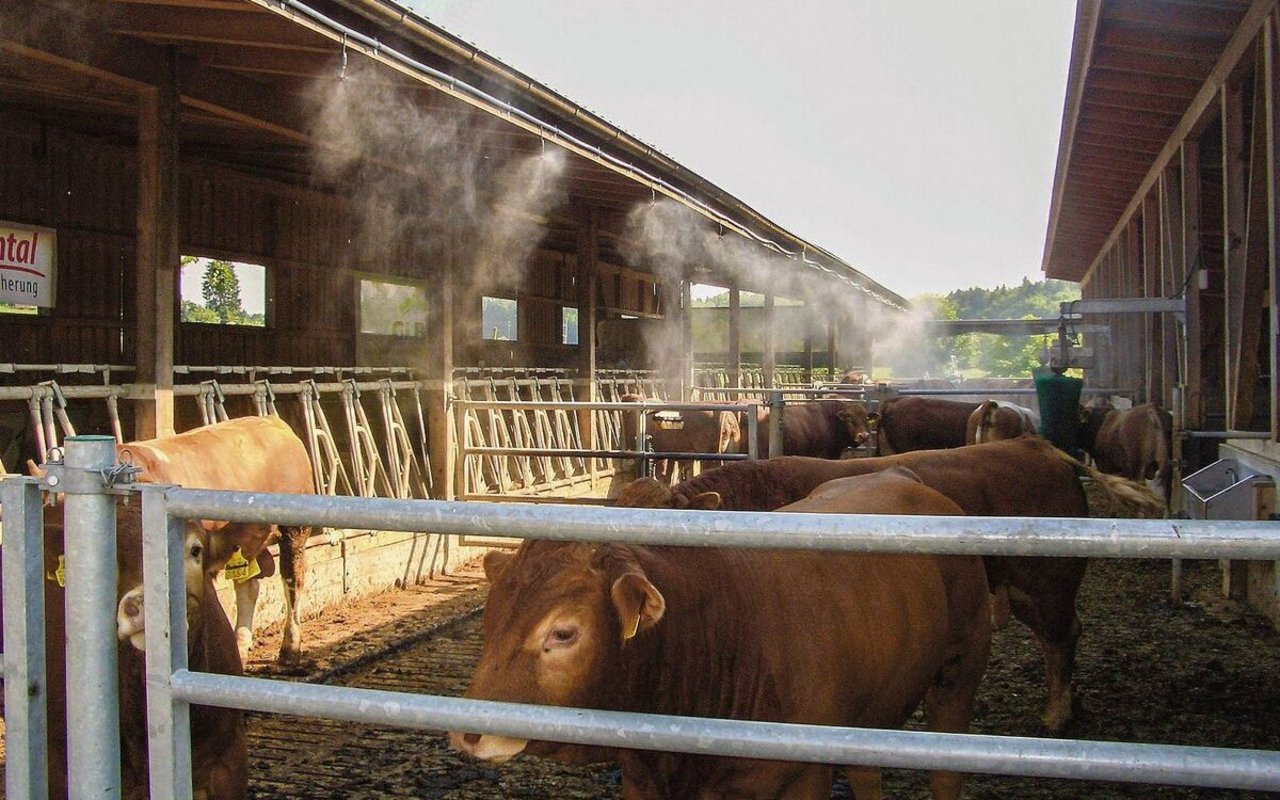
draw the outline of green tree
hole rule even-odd
[[[240,295],[239,280],[231,263],[224,260],[211,260],[206,267],[202,282],[202,293],[206,307],[216,315],[219,322],[224,324],[233,323],[243,323],[245,315]]]

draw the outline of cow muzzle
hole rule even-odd
[[[528,744],[528,740],[493,735],[458,732],[451,732],[449,736],[452,747],[475,758],[496,763],[503,763],[523,751]]]
[[[139,585],[124,594],[119,601],[117,609],[117,637],[119,642],[128,641],[138,652],[145,652],[145,616],[144,587]],[[198,609],[199,603],[197,599],[188,594],[187,599],[187,630],[190,630],[191,619]]]
[[[128,641],[138,651],[145,651],[144,591],[142,586],[138,586],[125,593],[118,604],[117,613],[117,637],[120,642]]]

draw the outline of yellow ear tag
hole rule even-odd
[[[258,575],[261,572],[256,560],[250,561],[245,558],[238,546],[226,564],[224,573],[227,578],[235,583],[242,583]]]
[[[65,588],[65,555],[61,553],[58,557],[58,562],[55,571],[46,573],[47,580],[56,582],[59,587]]]
[[[631,628],[630,632],[624,635],[624,641],[634,638],[637,635],[640,622],[640,616],[638,613],[635,618],[634,623]]]

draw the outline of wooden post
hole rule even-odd
[[[579,402],[592,402],[596,401],[597,365],[597,351],[596,328],[598,313],[598,264],[599,218],[598,210],[592,206],[585,209],[577,236],[576,295],[578,310],[578,342],[577,377],[574,395]],[[593,411],[578,411],[577,421],[583,446],[589,449],[598,449],[598,437],[595,423],[597,414]],[[588,458],[587,462],[590,481],[595,486],[597,458]]]
[[[1221,90],[1223,222],[1224,316],[1223,383],[1225,394],[1226,429],[1238,428],[1235,367],[1240,355],[1240,330],[1243,325],[1246,222],[1245,218],[1247,155],[1245,151],[1242,89],[1238,84],[1228,83]]]
[[[441,262],[436,270],[432,284],[435,291],[428,294],[429,324],[434,330],[428,341],[435,343],[435,351],[428,353],[427,384],[424,399],[428,420],[428,449],[431,456],[432,480],[436,499],[453,500],[459,495],[454,481],[461,479],[464,473],[455,439],[456,422],[449,401],[453,394],[454,324],[454,281],[461,255],[459,244],[451,235],[443,244]]]
[[[1161,294],[1167,297],[1184,296],[1185,286],[1181,271],[1183,262],[1181,249],[1183,245],[1180,180],[1177,166],[1171,166],[1164,171],[1159,182]],[[1179,320],[1174,314],[1163,314],[1161,318],[1163,384],[1166,392],[1165,401],[1171,409],[1174,405],[1173,390],[1184,382],[1178,358]],[[1179,418],[1175,423],[1180,427],[1183,421]]]
[[[1270,428],[1273,441],[1280,441],[1280,95],[1280,58],[1277,53],[1278,39],[1280,32],[1280,10],[1272,13],[1268,26],[1264,27],[1262,52],[1266,133],[1266,175],[1269,273],[1270,299],[1269,307],[1270,327],[1270,359],[1271,391]]]
[[[1185,390],[1184,399],[1185,429],[1203,430],[1205,426],[1205,411],[1202,383],[1202,321],[1199,277],[1197,271],[1205,268],[1200,258],[1200,172],[1198,139],[1186,141],[1180,149],[1182,182],[1182,221],[1181,228],[1183,236],[1181,274],[1185,282],[1186,322],[1184,334],[1183,370]]]
[[[152,402],[140,402],[135,419],[134,439],[142,439],[174,434],[173,377],[174,351],[174,321],[180,254],[178,227],[178,128],[177,50],[166,49],[160,84],[139,93],[138,141],[137,261],[135,297],[137,340],[135,356],[136,382],[150,390]]]
[[[804,307],[806,311],[806,329],[803,344],[803,382],[807,385],[812,385],[814,368],[814,358],[813,335],[809,325],[810,312],[813,310],[811,303],[807,302]]]
[[[838,312],[834,304],[829,308],[826,326],[828,361],[829,366],[828,375],[830,380],[839,380],[841,376],[837,349],[838,329]]]
[[[1161,191],[1162,181],[1143,201],[1142,213],[1143,277],[1142,295],[1147,298],[1158,298],[1162,296],[1161,237],[1159,195]],[[1167,408],[1169,403],[1167,386],[1164,381],[1163,367],[1163,341],[1162,332],[1163,314],[1150,314],[1143,321],[1143,335],[1147,344],[1144,363],[1145,379],[1149,399],[1157,401]]]
[[[764,338],[762,358],[763,380],[763,387],[770,388],[775,386],[774,375],[776,368],[776,347],[777,337],[775,325],[775,295],[771,292],[767,292],[764,299]]]
[[[732,387],[742,387],[741,356],[741,305],[740,288],[735,280],[729,285],[729,329],[728,334],[729,382]],[[730,397],[731,400],[737,400],[737,397]]]
[[[694,347],[692,329],[692,280],[686,277],[680,283],[680,303],[681,307],[680,328],[680,343],[679,361],[681,368],[680,378],[681,390],[680,397],[687,402],[692,399],[692,388],[694,384]]]

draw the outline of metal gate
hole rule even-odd
[[[568,709],[194,673],[186,665],[182,520],[211,518],[260,523],[309,524],[391,530],[425,530],[448,535],[492,535],[679,545],[836,550],[1132,558],[1197,558],[1280,559],[1280,536],[1275,523],[1097,519],[933,517],[703,512],[236,493],[154,486],[142,488],[149,738],[153,798],[191,798],[188,710],[191,703],[426,729],[448,729],[607,746],[837,764],[859,763],[901,768],[1280,790],[1280,752],[781,724]],[[72,437],[58,488],[67,491],[65,536],[76,543],[77,561],[67,569],[68,625],[84,632],[68,697],[73,798],[119,796],[119,745],[115,721],[114,516],[112,512],[113,442],[110,437]],[[7,533],[4,551],[7,789],[9,798],[43,798],[45,745],[40,484],[30,478],[11,478],[0,483]]]

